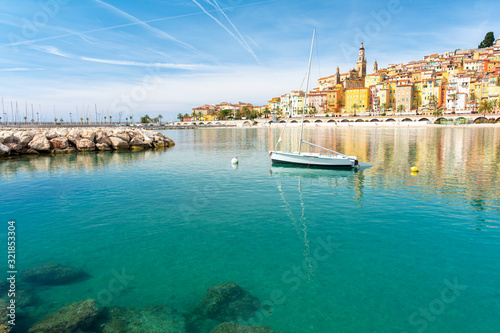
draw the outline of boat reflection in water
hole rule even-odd
[[[283,208],[298,236],[304,244],[304,248],[303,252],[304,262],[307,268],[307,280],[311,282],[315,267],[312,262],[311,257],[311,245],[308,236],[308,228],[306,214],[306,204],[303,195],[310,196],[312,190],[317,186],[326,186],[334,188],[339,187],[348,187],[353,184],[359,200],[362,195],[362,187],[363,171],[371,167],[371,165],[365,163],[357,168],[345,169],[333,169],[307,168],[288,165],[272,166],[269,175],[274,178],[283,203]],[[290,180],[295,178],[297,182],[298,199],[297,194],[294,190],[296,186],[290,185]],[[306,191],[302,191],[305,185]],[[319,208],[313,206],[313,210]],[[311,189],[310,185],[314,186]]]

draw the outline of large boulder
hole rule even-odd
[[[0,143],[0,157],[4,157],[9,156],[11,152],[11,148],[4,144]]]
[[[47,131],[46,131],[43,133],[48,140],[52,140],[53,139],[61,136],[56,129],[51,129]]]
[[[96,132],[95,142],[98,144],[106,144],[107,146],[111,146],[111,142],[107,133],[101,130]]]
[[[57,137],[50,140],[50,144],[52,149],[65,149],[69,147],[69,142],[67,138],[65,137]]]
[[[0,143],[2,143],[2,144],[14,142],[14,137],[12,132],[10,131],[2,131],[4,130],[0,131]]]
[[[12,142],[13,143],[6,143],[5,146],[9,147],[11,149],[11,153],[21,153],[23,148],[20,144]]]
[[[129,149],[129,143],[125,141],[120,138],[112,136],[110,139],[112,146],[112,148],[116,150],[120,150]]]
[[[221,322],[230,321],[241,319],[246,320],[254,316],[255,312],[259,309],[260,303],[258,299],[247,292],[236,283],[224,283],[210,288],[194,310],[190,311],[193,317],[204,317],[216,320]]]
[[[116,131],[115,131],[109,136],[112,137],[119,138],[124,141],[128,143],[130,141],[130,137],[127,133]]]
[[[24,148],[26,148],[31,140],[32,140],[35,134],[35,133],[30,132],[26,131],[21,131],[23,132],[16,132],[14,135],[14,142],[19,144]]]
[[[245,326],[235,323],[223,323],[211,331],[211,333],[279,333],[279,332],[272,330],[270,327],[266,326]]]
[[[133,137],[130,141],[130,143],[129,143],[132,149],[142,149],[150,147],[143,141],[143,140],[136,136],[137,137]]]
[[[33,138],[28,145],[28,147],[37,151],[49,151],[50,149],[50,143],[48,139],[46,138],[44,134],[38,134],[33,137]]]
[[[71,130],[70,130],[66,136],[66,137],[72,145],[76,147],[77,141],[78,140],[81,138],[80,133],[78,129],[73,129]]]
[[[90,141],[94,142],[94,141],[96,134],[94,130],[92,129],[84,129],[80,131],[80,136],[84,139],[86,139]]]
[[[96,149],[100,151],[111,151],[113,150],[108,144],[104,143],[97,143],[96,145]]]
[[[40,265],[28,270],[22,271],[19,277],[30,283],[41,285],[59,285],[74,282],[88,277],[88,274],[81,270],[55,263],[47,263],[49,264]]]
[[[186,332],[185,325],[183,317],[174,310],[165,306],[157,305],[159,306],[150,306],[142,308],[122,307],[116,307],[109,309],[107,316],[108,318],[107,322],[102,327],[102,333],[141,333],[145,332],[158,333],[182,333]]]
[[[88,139],[78,139],[76,142],[76,148],[80,151],[94,151],[96,146],[94,142]]]
[[[56,312],[52,313],[29,329],[27,333],[59,333],[88,332],[94,323],[99,314],[99,311],[95,303],[96,301],[92,299],[89,299],[81,302],[71,304],[62,308]]]

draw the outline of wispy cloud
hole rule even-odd
[[[0,72],[9,72],[24,71],[28,71],[43,70],[42,68],[0,68]]]
[[[197,49],[189,44],[179,40],[167,33],[163,31],[153,27],[144,21],[141,20],[132,15],[125,12],[112,5],[100,0],[93,0],[96,2],[135,23],[140,25],[154,33],[157,36],[163,39],[169,40],[173,41],[186,48],[194,51],[198,51]]]
[[[132,61],[115,60],[103,59],[92,58],[86,57],[79,57],[79,59],[86,61],[101,63],[115,65],[127,66],[142,67],[168,68],[173,69],[195,70],[196,69],[207,68],[207,66],[199,64],[180,64],[158,63],[148,63]]]
[[[67,58],[74,58],[74,57],[68,54],[61,51],[57,48],[53,46],[37,45],[32,45],[29,47],[35,50],[49,54]]]
[[[52,55],[58,56],[66,58],[75,59],[84,61],[100,63],[112,65],[142,67],[161,68],[172,69],[193,70],[208,69],[210,66],[199,64],[185,64],[163,63],[149,63],[133,61],[123,60],[102,59],[84,56],[73,55],[60,50],[57,47],[44,45],[33,45],[29,48]]]
[[[203,10],[203,12],[215,21],[219,25],[225,30],[237,41],[255,58],[257,62],[260,62],[250,46],[248,44],[238,30],[224,12],[215,0],[214,1],[215,5],[209,1],[206,1],[217,9],[217,11],[221,12],[231,25],[238,35],[237,36],[225,25],[212,15],[199,3],[195,0],[192,0],[199,8]]]

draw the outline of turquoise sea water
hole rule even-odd
[[[0,162],[0,221],[4,228],[0,248],[6,249],[7,220],[15,219],[17,228],[17,263],[19,271],[49,262],[56,262],[83,269],[91,275],[89,279],[71,284],[36,289],[37,304],[25,310],[31,315],[22,319],[31,322],[72,302],[93,298],[102,306],[143,306],[153,304],[169,304],[183,313],[193,307],[210,286],[233,281],[272,307],[258,313],[252,323],[265,324],[282,333],[321,332],[498,332],[500,328],[500,127],[454,127],[450,128],[378,128],[306,129],[306,140],[353,155],[374,166],[356,171],[317,170],[271,167],[268,154],[279,134],[279,129],[219,129],[166,131],[166,135],[176,141],[176,147],[162,151],[58,156]],[[110,292],[110,281],[119,273],[127,276],[120,292]],[[296,140],[299,129],[292,129],[284,140]],[[240,161],[239,167],[232,167],[230,161],[236,155]],[[420,174],[410,174],[410,166],[419,166]]]

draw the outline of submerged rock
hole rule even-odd
[[[122,307],[116,307],[109,309],[107,316],[107,322],[101,326],[103,333],[124,333],[128,332],[137,333],[147,332],[156,333],[185,333],[185,325],[183,317],[174,310],[165,306],[159,305],[157,306],[150,306],[142,308]]]
[[[29,329],[27,333],[59,333],[86,332],[94,323],[99,313],[99,311],[95,304],[96,300],[91,299],[71,304],[62,308],[56,312],[52,313]]]
[[[195,317],[199,316],[217,320],[221,322],[242,319],[246,320],[254,316],[255,312],[259,309],[260,305],[259,300],[247,292],[236,283],[225,283],[211,287],[195,309],[191,312]]]
[[[6,282],[8,281],[0,280],[0,295],[2,295],[8,291],[10,287],[10,283]]]
[[[10,332],[12,327],[9,325],[8,321],[9,317],[8,316],[8,312],[7,308],[8,304],[2,300],[0,300],[0,333],[6,333]]]
[[[223,323],[211,331],[211,333],[279,333],[279,332],[272,330],[270,327],[266,326],[246,326],[240,325],[236,323]]]
[[[73,268],[59,264],[53,263],[49,263],[47,264],[41,265],[28,270],[23,271],[20,276],[23,279],[28,282],[36,284],[55,285],[63,284],[72,282],[88,277],[88,274],[81,270]]]

